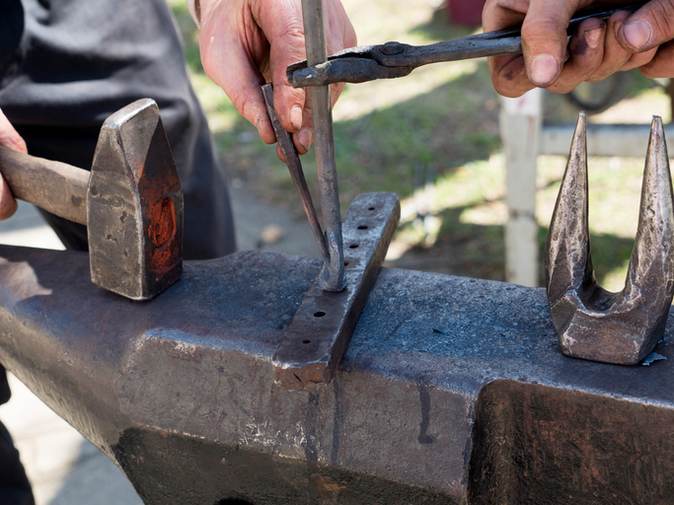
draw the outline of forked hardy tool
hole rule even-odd
[[[588,223],[588,175],[586,133],[586,117],[581,113],[572,143],[568,164],[563,179],[549,231],[546,262],[547,276],[547,291],[553,323],[559,335],[562,352],[568,356],[603,362],[626,365],[637,364],[650,354],[663,336],[674,293],[674,199],[666,144],[662,120],[656,116],[653,121],[644,172],[638,228],[624,289],[619,293],[612,293],[603,289],[596,281],[590,252],[590,235]]]
[[[287,72],[289,82],[296,87],[306,87],[323,86],[334,83],[361,83],[375,80],[397,78],[409,75],[414,69],[428,64],[502,55],[522,53],[521,26],[516,28],[490,32],[422,46],[415,46],[394,41],[376,45],[349,48],[329,57],[327,61],[315,64],[303,60],[288,67]],[[620,11],[634,12],[644,5],[645,0],[618,7],[582,11],[571,20],[568,29],[569,35],[573,35],[584,20],[595,18],[605,20]]]

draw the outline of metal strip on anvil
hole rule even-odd
[[[345,252],[345,268],[346,288],[337,294],[322,290],[320,283],[316,282],[307,292],[298,310],[286,331],[274,356],[278,379],[287,387],[302,388],[321,383],[330,382],[350,340],[352,332],[383,262],[400,217],[400,207],[397,195],[390,193],[369,193],[360,195],[352,202],[343,225]]]
[[[470,505],[568,503],[587,505],[610,503],[667,504],[674,495],[674,348],[663,344],[656,352],[667,358],[648,367],[622,367],[570,359],[559,353],[544,291],[497,282],[410,271],[382,269],[356,327],[348,349],[332,383],[307,391],[290,390],[275,382],[273,356],[295,311],[320,270],[320,261],[260,252],[243,252],[209,262],[186,262],[183,280],[150,304],[137,305],[95,288],[89,281],[87,254],[0,247],[0,360],[43,400],[122,467],[147,505],[201,505],[241,501],[255,505],[380,504]],[[666,341],[673,337],[670,323]]]

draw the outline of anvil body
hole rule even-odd
[[[276,381],[272,358],[286,327],[321,267],[317,261],[268,253],[246,252],[207,262],[187,262],[182,281],[151,303],[133,303],[90,285],[87,255],[0,246],[0,360],[47,404],[120,465],[148,505],[283,504],[582,504],[674,504],[674,365],[671,348],[662,344],[657,351],[670,359],[645,367],[623,367],[570,359],[560,354],[544,291],[501,283],[410,271],[382,269],[334,381],[308,391],[288,390]]]

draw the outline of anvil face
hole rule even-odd
[[[214,505],[218,503],[287,504],[539,504],[670,503],[674,494],[674,387],[674,365],[670,359],[647,367],[624,367],[573,360],[559,353],[544,291],[502,283],[399,270],[383,270],[369,297],[343,361],[332,383],[307,391],[289,390],[276,382],[272,358],[290,320],[320,269],[316,261],[248,251],[215,261],[186,263],[183,280],[151,303],[136,304],[93,287],[89,281],[86,254],[0,247],[0,360],[48,404],[123,467],[146,504]],[[672,350],[666,345],[657,351],[671,359]]]

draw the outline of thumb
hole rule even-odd
[[[530,0],[529,8],[522,26],[522,38],[523,52],[528,76],[530,81],[537,86],[546,87],[554,83],[559,76],[567,56],[568,37],[567,32],[570,19],[577,10],[587,4],[586,0],[563,1],[555,0]]]
[[[0,175],[0,220],[6,219],[12,216],[15,212],[17,208],[16,202],[7,184]]]
[[[674,3],[670,0],[652,0],[627,19],[619,33],[619,40],[626,49],[639,52],[646,51],[674,39]]]
[[[10,149],[26,153],[27,151],[26,143],[14,128],[0,109],[0,146],[6,147]],[[0,174],[0,220],[6,219],[13,215],[16,210],[17,205],[8,185]]]

